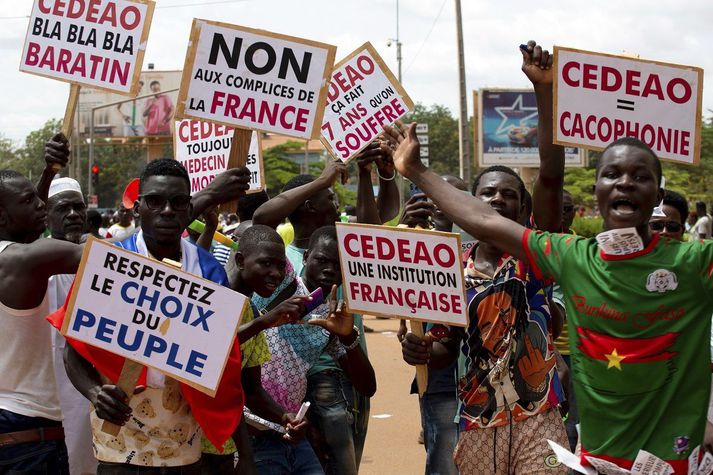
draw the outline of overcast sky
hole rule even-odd
[[[550,48],[554,44],[610,53],[638,53],[642,58],[702,67],[710,73],[713,55],[703,50],[713,46],[713,2],[709,0],[602,0],[587,2],[569,0],[532,2],[509,0],[462,0],[465,56],[469,114],[473,113],[472,90],[484,87],[526,87],[528,82],[520,70],[519,44],[531,38]],[[151,62],[161,70],[182,69],[192,17],[198,17],[264,29],[337,45],[337,61],[365,41],[371,41],[396,74],[396,49],[387,47],[387,39],[396,37],[396,0],[158,0],[143,66]],[[415,102],[443,104],[458,113],[458,84],[454,0],[400,0],[400,39],[403,44],[403,84]],[[0,0],[0,84],[2,88],[2,113],[0,117],[0,135],[19,141],[50,118],[62,118],[70,86],[65,83],[22,73],[18,69],[32,0]],[[713,108],[713,80],[707,73],[704,85],[703,111],[709,117]]]

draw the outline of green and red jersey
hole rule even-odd
[[[677,473],[687,473],[687,459],[693,449],[702,443],[710,390],[710,360],[711,310],[713,306],[713,241],[684,243],[655,235],[650,244],[641,251],[622,256],[608,255],[601,250],[595,239],[563,234],[538,233],[527,230],[523,236],[523,246],[537,275],[556,279],[564,293],[570,339],[573,378],[581,425],[582,454],[608,460],[629,469],[641,448],[670,463]]]

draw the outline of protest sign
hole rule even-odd
[[[209,395],[214,396],[236,336],[240,318],[247,303],[246,297],[225,287],[159,262],[91,237],[85,248],[70,299],[62,330],[63,335],[111,352],[146,366],[150,366]]]
[[[540,163],[537,132],[538,116],[535,94],[532,89],[511,89],[490,88],[481,90],[474,97],[479,103],[474,103],[474,110],[479,112],[478,128],[476,140],[479,166],[503,165],[513,167],[539,167]],[[565,166],[576,167],[585,165],[584,150],[572,147],[565,147]]]
[[[334,157],[346,162],[367,146],[383,129],[383,125],[389,125],[401,118],[413,108],[413,102],[388,68],[373,46],[367,41],[335,66],[328,89],[327,102],[321,127],[322,133],[321,141]]]
[[[698,164],[700,157],[703,69],[699,68],[591,52],[554,46],[555,81],[553,126],[555,143],[601,150],[610,143],[622,137],[635,137],[644,142],[662,159],[688,164]]]
[[[189,174],[192,195],[202,190],[220,173],[226,171],[229,167],[229,157],[235,129],[222,125],[189,119],[175,122],[174,143],[174,157],[185,167]],[[250,148],[245,163],[251,173],[250,188],[248,193],[260,191],[264,188],[265,181],[264,172],[259,134],[253,130],[251,134]]]
[[[138,90],[138,82],[155,2],[146,0],[35,0],[32,11],[20,66],[22,71],[99,89],[103,89],[125,94],[135,95]]]
[[[305,139],[318,138],[326,99],[327,87],[333,64],[336,47],[312,41],[245,27],[218,22],[194,19],[178,98],[177,118],[192,118],[220,123],[231,126],[276,133]]]
[[[350,311],[360,313],[462,326],[468,323],[460,249],[460,236],[453,233],[369,225],[336,223],[345,298]]]

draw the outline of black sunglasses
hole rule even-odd
[[[163,210],[165,207],[167,202],[169,202],[172,210],[177,211],[184,211],[188,209],[191,203],[191,196],[186,194],[175,195],[169,198],[167,198],[159,194],[147,194],[139,196],[150,210],[157,211]]]
[[[679,232],[682,228],[681,223],[673,221],[652,221],[648,223],[651,230],[660,232],[665,229],[669,231],[674,233]]]

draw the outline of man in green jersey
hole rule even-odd
[[[702,443],[711,378],[708,346],[711,327],[710,310],[713,299],[713,245],[710,241],[680,242],[652,233],[648,224],[654,207],[662,201],[661,164],[652,150],[636,139],[622,138],[606,147],[597,166],[595,193],[606,231],[595,238],[534,232],[502,216],[479,199],[467,197],[422,164],[414,124],[406,131],[388,128],[388,133],[400,143],[394,154],[396,169],[422,189],[456,224],[481,241],[494,243],[514,257],[529,261],[539,275],[557,280],[564,294],[569,330],[574,382],[581,424],[582,463],[591,464],[587,456],[605,460],[629,470],[641,449],[669,462],[677,475],[688,473],[688,456]],[[552,59],[531,41],[522,55],[530,54],[545,70]],[[539,129],[551,133],[552,122],[540,119]]]

